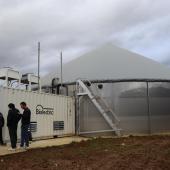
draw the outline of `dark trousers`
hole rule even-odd
[[[17,138],[17,128],[15,127],[8,127],[9,131],[10,139],[11,142],[11,146],[12,148],[16,148]]]
[[[29,135],[28,128],[29,130],[29,125],[22,125],[21,128],[21,147],[25,147],[23,146],[29,147]]]
[[[3,141],[2,132],[2,127],[0,127],[0,144],[3,145]]]

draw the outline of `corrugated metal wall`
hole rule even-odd
[[[103,89],[97,91],[107,102],[116,114],[120,120],[120,126],[124,134],[139,133],[151,133],[170,132],[170,82],[149,82],[147,85],[147,82],[119,82],[115,83],[103,83]],[[82,97],[80,104],[80,131],[83,132],[90,131],[109,130],[109,128],[104,120],[87,97]],[[94,89],[92,90],[96,93]]]
[[[170,83],[165,83],[167,82],[161,83],[162,82],[159,82],[155,83],[149,83],[149,100],[150,118],[151,133],[164,132],[169,132],[170,130]]]
[[[4,116],[5,120],[5,126],[3,129],[4,137],[7,141],[9,138],[8,130],[6,126],[6,121],[8,110],[8,104],[10,103],[14,103],[21,113],[22,111],[20,108],[20,102],[25,101],[28,105],[28,106],[31,110],[32,114],[31,117],[31,121],[37,123],[37,131],[32,133],[34,139],[35,138],[41,138],[48,137],[56,135],[62,136],[66,135],[75,134],[75,115],[74,98],[65,96],[59,96],[51,94],[43,93],[31,92],[23,90],[12,89],[8,88],[0,88],[0,112],[2,112]],[[44,110],[53,109],[54,114],[36,114],[36,109],[38,104],[39,105],[43,106]],[[18,137],[20,137],[20,125],[19,123],[18,130]],[[57,129],[55,131],[54,128],[54,122],[56,122]],[[62,128],[58,128],[58,124],[59,122],[59,126],[63,126]]]

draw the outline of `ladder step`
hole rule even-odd
[[[109,108],[108,110],[103,111],[106,113],[111,112]]]
[[[87,93],[79,93],[77,94],[78,96],[89,95]]]
[[[102,99],[98,96],[93,96],[91,99],[91,100],[96,99],[97,100]]]

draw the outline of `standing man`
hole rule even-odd
[[[29,132],[28,130],[30,126],[31,114],[31,112],[29,108],[28,108],[26,103],[25,102],[21,102],[20,105],[23,110],[24,110],[22,115],[21,118],[21,124],[22,122],[21,129],[21,143],[20,147],[23,148],[23,146],[26,150],[29,146]]]
[[[14,151],[16,150],[17,136],[17,131],[18,123],[21,117],[19,113],[19,110],[14,107],[16,106],[12,103],[11,103],[8,105],[9,109],[7,119],[7,124],[9,132],[10,139],[11,143],[11,146],[12,148],[8,150]]]
[[[4,118],[1,112],[0,114],[0,144],[3,145],[4,144],[2,134],[2,129],[4,125]]]

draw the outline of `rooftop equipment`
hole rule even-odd
[[[22,76],[21,83],[25,84],[28,90],[31,91],[32,85],[38,85],[39,83],[39,81],[38,76],[37,76],[32,73],[28,73],[23,75]],[[41,84],[40,86],[40,91],[41,89]]]
[[[0,80],[4,80],[5,82],[3,85],[3,86],[8,87],[8,86],[12,86],[13,81],[14,82],[18,82],[18,84],[20,84],[21,78],[21,73],[20,75],[19,71],[17,71],[9,67],[4,67],[6,68],[1,68],[0,71]]]

